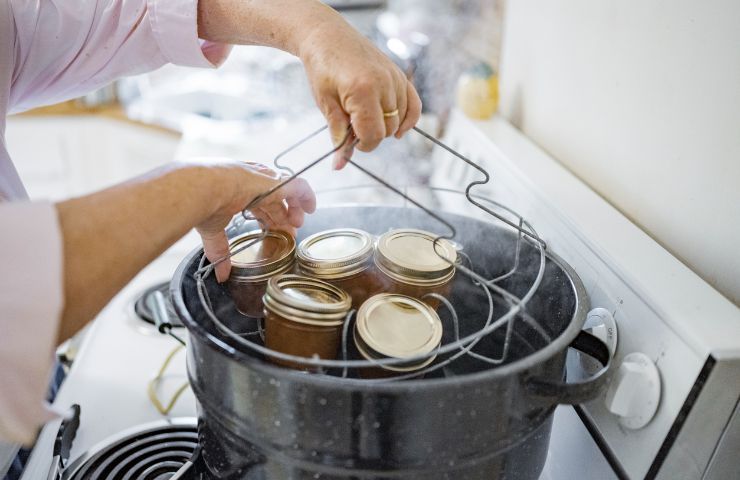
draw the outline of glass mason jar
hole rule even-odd
[[[263,300],[268,280],[293,268],[296,244],[294,238],[290,234],[280,231],[268,231],[262,240],[258,240],[264,233],[260,229],[246,233],[232,239],[230,243],[230,252],[237,252],[231,257],[232,269],[227,285],[236,306],[240,313],[253,318],[261,318],[263,314]],[[255,240],[259,241],[244,249],[244,247]]]
[[[351,308],[351,299],[348,293],[328,283],[316,279],[290,274],[270,278],[264,297],[265,322],[264,331],[265,347],[280,352],[310,358],[315,355],[323,359],[336,359],[341,345],[342,331],[346,317]],[[274,363],[291,368],[302,370],[314,370],[310,367],[298,363],[269,358]]]
[[[374,239],[368,232],[355,229],[344,228],[320,232],[303,240],[297,247],[296,260],[297,272],[303,275],[325,281],[334,285],[349,293],[352,299],[352,308],[358,309],[365,300],[381,290],[377,271],[373,265]]]
[[[442,238],[435,244],[434,242],[438,235],[426,231],[414,229],[395,229],[387,232],[378,238],[374,260],[383,280],[383,291],[397,293],[423,300],[436,309],[441,301],[432,297],[422,298],[427,294],[434,293],[447,297],[451,290],[451,283],[455,274],[455,264],[457,260],[457,251],[452,243]]]
[[[383,293],[372,297],[363,304],[358,312],[353,334],[355,345],[361,356],[369,360],[392,358],[401,359],[424,355],[430,357],[395,365],[378,365],[377,367],[360,369],[360,376],[367,378],[378,378],[401,375],[417,371],[429,365],[436,357],[436,350],[440,347],[443,331],[442,322],[434,309],[425,302],[408,296],[397,294]]]

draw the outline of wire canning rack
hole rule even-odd
[[[363,380],[367,382],[387,382],[419,377],[441,369],[464,356],[469,356],[486,364],[491,368],[505,363],[510,352],[514,320],[519,319],[525,322],[548,344],[552,340],[547,331],[525,310],[544,278],[546,261],[546,244],[527,221],[513,210],[495,201],[473,194],[471,190],[490,181],[490,174],[480,166],[426,132],[415,127],[415,132],[479,172],[483,178],[472,182],[461,192],[444,189],[437,190],[464,195],[471,206],[483,212],[493,220],[513,229],[516,234],[516,241],[513,262],[506,272],[492,278],[486,278],[476,270],[474,261],[463,252],[458,252],[463,260],[454,263],[456,270],[483,293],[488,303],[488,314],[479,320],[480,328],[461,338],[460,323],[455,307],[447,298],[434,293],[426,294],[439,300],[449,314],[449,324],[443,328],[453,330],[452,340],[443,343],[435,350],[427,354],[403,358],[363,359],[349,359],[348,339],[355,312],[351,310],[345,320],[342,334],[341,359],[322,359],[318,357],[301,357],[269,349],[253,339],[264,338],[262,323],[254,331],[237,333],[216,315],[208,291],[206,283],[213,274],[215,266],[262,240],[265,234],[210,264],[202,254],[194,275],[199,300],[208,316],[221,333],[248,351],[267,357],[302,365],[322,374],[347,378],[351,369],[376,368],[382,366],[399,366],[413,362],[420,363],[435,358],[428,366],[412,372],[387,378]],[[342,143],[295,172],[280,161],[288,154],[325,130],[325,125],[277,155],[273,164],[285,175],[282,182],[252,200],[233,221],[227,232],[231,237],[247,222],[256,220],[249,212],[267,197],[345,147],[352,139],[351,125]],[[447,263],[454,264],[438,250],[440,240],[456,241],[457,231],[452,223],[353,160],[348,158],[348,164],[362,172],[383,187],[393,192],[438,222],[448,232],[435,238],[433,245],[438,256]],[[518,296],[502,286],[502,282],[516,273],[520,266],[520,255],[524,241],[534,245],[539,256],[539,264],[536,275],[523,294]],[[505,329],[501,354],[496,357],[483,355],[474,351],[474,347],[485,337],[501,329]],[[496,303],[505,305],[504,313],[495,316]],[[358,140],[353,140],[351,147],[357,146]]]

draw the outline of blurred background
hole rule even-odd
[[[493,114],[525,134],[668,250],[736,303],[740,303],[740,257],[735,253],[740,229],[736,208],[740,202],[740,87],[740,30],[736,26],[740,5],[736,0],[630,2],[575,0],[326,0],[399,65],[412,78],[425,104],[420,128],[442,136],[452,111],[475,119],[484,136]],[[310,94],[302,66],[296,58],[270,48],[236,47],[222,69],[206,70],[166,67],[147,75],[127,78],[83,98],[17,115],[7,120],[7,146],[32,197],[60,199],[102,188],[176,159],[198,156],[225,156],[270,164],[276,154],[325,124]],[[431,176],[430,145],[413,132],[401,141],[387,140],[371,155],[357,155],[357,159],[401,188],[428,185]],[[311,171],[308,179],[319,190],[373,182],[354,168],[330,176],[330,161]],[[297,168],[332,148],[327,135],[320,135],[287,157],[286,163]],[[375,201],[367,189],[340,193],[341,201]]]
[[[325,124],[311,95],[303,67],[297,58],[273,48],[237,46],[221,68],[209,70],[168,66],[149,74],[126,78],[79,99],[10,117],[7,129],[8,148],[32,197],[59,199],[77,195],[119,182],[169,161],[197,157],[224,156],[270,164],[278,152]],[[455,100],[455,87],[463,72],[477,65],[492,74],[498,65],[502,16],[502,0],[337,0],[324,2],[334,7],[413,78],[425,105],[421,126],[438,135]],[[366,156],[383,160],[367,163],[378,173],[393,179],[399,186],[425,184],[429,177],[428,146],[410,134],[404,141],[385,141],[379,150]],[[365,176],[351,169],[341,175],[329,177],[330,161],[308,175],[317,189],[369,182]],[[332,148],[324,133],[287,158],[285,163],[295,168]],[[39,134],[45,139],[40,145]]]

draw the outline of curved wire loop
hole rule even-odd
[[[536,333],[549,343],[550,335],[524,309],[535,294],[544,276],[547,245],[526,220],[511,209],[497,202],[471,193],[472,188],[488,183],[491,177],[482,167],[419,128],[413,130],[483,174],[483,179],[472,181],[463,192],[450,189],[433,189],[445,192],[463,194],[471,204],[518,232],[513,267],[505,273],[489,280],[475,271],[473,263],[466,254],[469,265],[449,259],[440,252],[439,243],[444,240],[453,241],[457,234],[455,227],[449,221],[351,159],[346,157],[347,162],[383,187],[393,192],[434,219],[447,229],[447,233],[437,236],[433,243],[436,254],[471,280],[474,285],[482,290],[488,302],[488,313],[485,321],[480,329],[460,339],[458,316],[453,305],[442,295],[428,294],[442,303],[451,315],[454,332],[454,341],[439,346],[435,351],[410,357],[361,360],[348,359],[348,334],[355,310],[348,313],[342,331],[341,360],[302,357],[273,350],[244,338],[249,335],[235,333],[217,317],[213,309],[205,281],[217,264],[261,241],[266,233],[264,225],[260,224],[263,232],[261,236],[214,262],[207,263],[205,254],[201,256],[197,270],[194,274],[199,299],[207,315],[220,332],[236,343],[258,354],[288,362],[300,364],[320,374],[326,374],[326,369],[340,368],[342,378],[347,378],[349,368],[377,368],[398,366],[412,362],[422,362],[433,357],[450,354],[447,358],[435,362],[420,370],[388,378],[364,380],[368,382],[387,382],[419,377],[444,368],[465,354],[490,365],[500,365],[506,361],[510,349],[514,320],[520,318],[532,327]],[[276,167],[289,175],[283,181],[251,200],[226,231],[233,234],[238,233],[246,222],[257,220],[250,213],[262,200],[345,147],[352,137],[351,124],[343,140],[331,150],[296,172],[281,163],[283,157],[328,128],[324,126],[278,154],[274,160]],[[519,267],[522,240],[527,237],[538,250],[540,261],[536,277],[521,299],[498,284],[515,273]],[[473,351],[482,338],[505,326],[506,330],[500,358],[492,358]],[[507,312],[494,320],[494,296],[508,308]],[[499,208],[514,216],[515,222],[492,209]],[[355,138],[352,148],[359,142]],[[262,337],[262,326],[258,334]]]

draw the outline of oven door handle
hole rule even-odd
[[[574,340],[568,346],[596,360],[602,366],[597,372],[585,379],[574,382],[562,381],[557,381],[535,377],[530,377],[525,380],[525,388],[529,395],[550,404],[560,404],[577,405],[594,399],[604,392],[611,374],[611,356],[607,345],[598,338],[585,331],[581,331]]]

